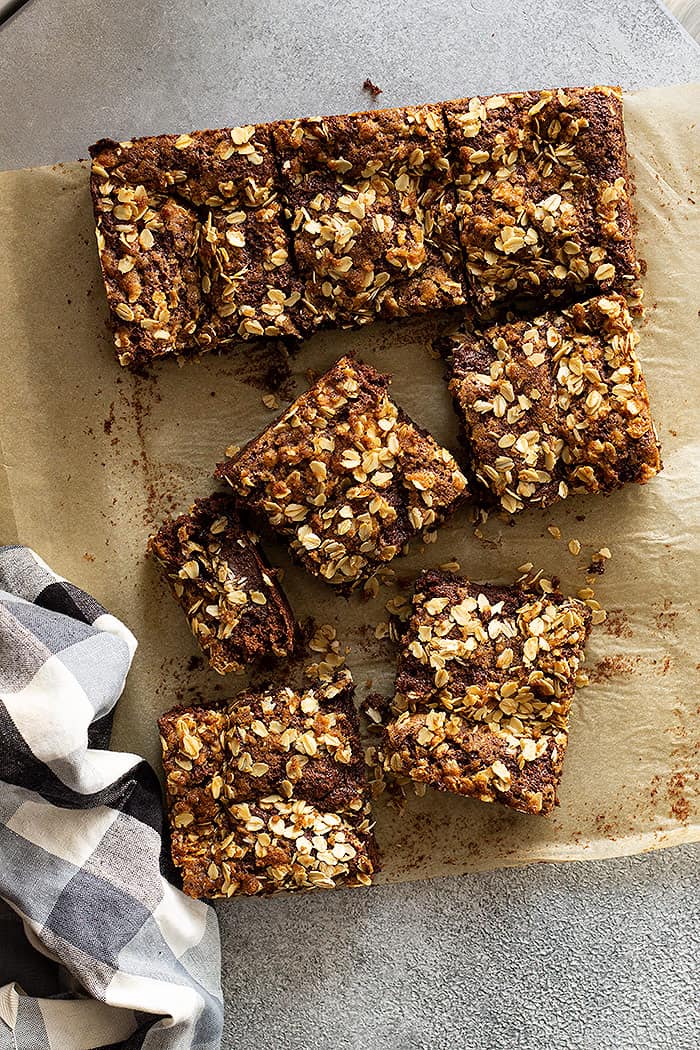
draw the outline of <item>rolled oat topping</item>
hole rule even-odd
[[[228,482],[240,499],[286,539],[307,570],[339,587],[352,587],[398,555],[409,539],[438,524],[466,493],[466,482],[452,455],[412,422],[388,397],[388,380],[370,367],[346,356],[289,407],[279,420],[228,461],[218,465],[217,475]]]
[[[301,335],[306,330],[305,309],[301,301],[301,285],[295,280],[289,257],[289,240],[281,222],[275,168],[270,149],[269,129],[262,125],[144,138],[122,143],[104,140],[92,147],[91,185],[97,222],[97,239],[110,308],[114,316],[116,347],[121,364],[141,364],[167,353],[196,352],[235,340],[246,340],[262,336]]]
[[[455,225],[455,199],[445,124],[440,106],[422,106],[280,122],[272,126],[283,192],[288,203],[296,261],[305,283],[305,298],[319,322],[346,327],[460,305],[465,302],[462,260]]]
[[[633,244],[633,222],[620,89],[610,87],[547,90],[468,98],[445,104],[445,114],[455,154],[453,170],[457,187],[459,227],[473,301],[479,310],[521,294],[545,303],[562,295],[624,287],[639,274]]]
[[[295,630],[293,615],[273,570],[264,562],[255,536],[242,527],[230,497],[220,495],[197,501],[186,515],[165,522],[149,541],[148,551],[159,563],[171,592],[185,613],[193,633],[213,669],[221,674],[241,671],[252,662],[267,658],[288,656],[294,648]]]
[[[222,707],[175,709],[160,719],[174,862],[181,870],[185,892],[196,897],[228,897],[238,894],[261,894],[284,890],[370,885],[377,863],[365,771],[350,673],[340,669],[334,676],[301,693],[288,688],[243,694]]]
[[[143,138],[120,143],[105,138],[92,147],[91,181],[99,250],[119,362],[137,367],[165,354],[193,354],[235,341],[279,336],[303,338],[320,326],[348,327],[470,304],[481,310],[524,295],[543,306],[554,299],[627,288],[639,273],[633,246],[633,223],[620,90],[609,86],[517,93],[434,104]]]
[[[387,726],[384,747],[386,771],[443,790],[499,802],[529,813],[548,813],[557,803],[557,789],[568,739],[569,713],[592,614],[585,603],[555,592],[538,594],[513,586],[478,585],[452,573],[434,570],[423,573],[417,580],[412,613],[401,644],[392,719]]]
[[[475,485],[511,514],[528,505],[546,506],[572,493],[609,492],[629,481],[645,483],[661,470],[658,440],[651,416],[647,388],[636,351],[638,341],[624,297],[614,294],[594,298],[561,311],[549,311],[531,320],[494,325],[482,331],[459,333],[450,339],[453,361],[450,388],[460,420]]]

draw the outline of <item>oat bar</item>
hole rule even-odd
[[[416,584],[412,614],[401,643],[392,718],[385,733],[385,766],[388,771],[441,790],[472,796],[487,802],[497,801],[524,812],[547,814],[557,803],[557,790],[568,740],[569,710],[590,624],[590,611],[584,603],[555,592],[536,594],[516,586],[477,585],[453,573],[432,570],[422,573]]]
[[[452,455],[406,416],[388,396],[388,379],[369,366],[346,356],[294,402],[278,420],[231,459],[218,466],[216,475],[228,482],[245,505],[290,542],[293,551],[308,570],[340,588],[352,587],[398,555],[409,539],[440,522],[466,493],[466,482]]]
[[[543,507],[572,493],[610,492],[628,481],[645,483],[661,469],[659,447],[650,412],[648,393],[636,351],[638,340],[625,299],[613,292],[560,311],[551,310],[531,320],[495,325],[484,330],[456,334],[451,340],[453,359],[450,388],[461,424],[476,488],[511,514],[530,504]]]
[[[301,336],[307,329],[306,311],[301,300],[302,285],[294,277],[289,258],[289,239],[282,224],[268,127],[258,125],[143,138],[124,143],[102,140],[92,147],[91,185],[97,224],[97,239],[109,305],[113,315],[117,351],[120,363],[142,365],[163,354],[196,352],[234,341],[264,336]]]
[[[231,497],[216,495],[195,502],[187,514],[165,522],[148,543],[148,551],[159,563],[169,588],[186,615],[192,631],[213,670],[221,674],[240,671],[253,662],[289,655],[294,649],[295,627],[293,615],[273,570],[264,562],[255,537],[240,525]]]
[[[279,122],[271,126],[283,190],[288,204],[297,266],[305,284],[305,297],[320,324],[347,327],[461,305],[465,302],[462,259],[457,237],[454,211],[455,201],[445,124],[440,107],[430,105]]]
[[[454,151],[453,169],[458,195],[459,226],[473,300],[480,311],[518,294],[544,303],[563,295],[578,296],[585,290],[595,292],[622,288],[639,274],[632,240],[633,222],[620,89],[610,87],[562,89],[468,98],[445,104],[445,112]]]
[[[377,866],[377,852],[372,832],[368,790],[350,673],[341,669],[326,681],[300,693],[288,687],[244,694],[221,706],[178,708],[161,717],[160,726],[174,862],[181,872],[185,892],[194,897],[230,897],[236,894],[266,894],[274,891],[368,885]]]

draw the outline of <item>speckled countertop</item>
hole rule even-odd
[[[685,847],[636,858],[586,864],[542,866],[370,890],[234,903],[220,908],[228,1014],[223,1050],[496,1050],[638,1050],[695,1050],[698,1044],[699,848]],[[389,3],[384,0],[265,0],[212,0],[74,1],[33,0],[0,29],[0,169],[85,157],[87,144],[104,134],[119,136],[360,108],[368,102],[360,87],[366,76],[385,89],[380,102],[389,105],[514,88],[619,81],[626,89],[700,78],[700,48],[656,0],[426,0]]]

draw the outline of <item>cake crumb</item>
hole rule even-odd
[[[373,99],[378,97],[382,92],[383,89],[374,84],[370,78],[365,78],[363,85],[363,90],[369,92]]]

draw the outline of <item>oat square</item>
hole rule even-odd
[[[572,493],[611,492],[627,482],[646,483],[661,470],[659,445],[650,410],[648,392],[636,351],[638,340],[625,299],[614,293],[575,304],[566,310],[545,312],[537,318],[494,325],[484,330],[458,334],[451,338],[453,358],[450,388],[462,427],[472,474],[483,495],[512,514],[531,504],[543,507]]]
[[[418,578],[398,665],[392,719],[385,730],[385,770],[438,789],[503,804],[525,812],[548,814],[557,803],[557,790],[568,740],[569,712],[590,623],[590,611],[584,603],[556,592],[536,594],[518,587],[473,583],[453,573],[430,569]]]
[[[465,301],[463,265],[455,223],[455,198],[446,130],[441,107],[429,105],[278,122],[272,126],[283,191],[288,202],[296,263],[305,282],[305,297],[320,324],[348,327],[462,305]]]
[[[371,825],[370,805],[351,674],[341,669],[303,692],[288,687],[245,693],[219,707],[176,708],[159,719],[174,862],[182,873],[184,891],[193,897],[230,897],[236,894],[264,894],[285,890],[370,885],[378,861]]]
[[[292,403],[281,417],[237,454],[217,467],[217,476],[229,483],[239,499],[274,531],[286,538],[296,556],[310,572],[339,587],[349,590],[397,556],[412,537],[435,527],[466,494],[466,481],[451,453],[413,422],[388,396],[388,378],[369,366],[346,356]]]
[[[195,502],[188,512],[173,520],[167,520],[149,540],[148,551],[159,564],[168,587],[185,613],[191,629],[211,667],[220,674],[243,671],[248,664],[288,656],[294,650],[295,619],[273,569],[264,561],[255,536],[241,525],[231,498],[226,495],[215,495]]]
[[[282,221],[269,131],[266,125],[239,127],[142,138],[122,143],[104,139],[92,147],[91,187],[96,218],[98,246],[120,364],[140,366],[164,354],[197,352],[231,342],[264,336],[302,336],[309,320],[289,258],[289,239]]]
[[[621,92],[617,87],[593,87],[516,93],[463,99],[445,104],[446,118],[455,154],[453,169],[458,195],[459,227],[473,301],[480,311],[517,296],[531,297],[542,304],[562,296],[624,288],[639,275],[633,242],[633,213],[627,163]]]

